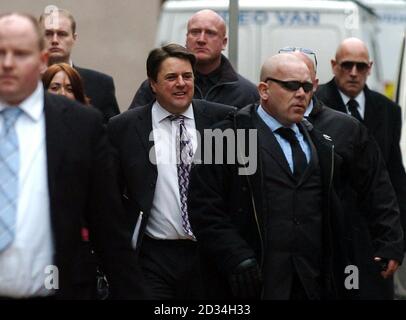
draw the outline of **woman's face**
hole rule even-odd
[[[65,72],[63,71],[58,71],[60,72],[56,73],[51,82],[47,91],[55,94],[62,95],[70,99],[75,100],[75,98],[69,78]]]

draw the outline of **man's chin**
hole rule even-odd
[[[53,54],[52,56],[50,53],[48,61],[48,65],[51,65],[59,63],[68,63],[69,59],[68,58],[64,56],[58,55]]]

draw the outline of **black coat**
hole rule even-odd
[[[230,63],[225,56],[222,56],[222,62],[220,68],[220,78],[219,82],[210,88],[207,92],[205,96],[203,96],[202,92],[195,80],[195,89],[194,98],[233,106],[239,109],[249,104],[257,102],[259,99],[259,95],[255,85],[235,71]],[[148,80],[145,80],[138,89],[129,108],[130,109],[148,104],[155,100],[154,92],[153,94]],[[196,72],[196,78],[200,75]]]
[[[399,206],[402,224],[405,231],[406,229],[406,175],[402,160],[402,156],[400,148],[401,127],[402,125],[401,114],[401,110],[399,106],[381,94],[364,87],[365,99],[365,110],[364,123],[370,133],[375,139],[379,146],[389,174],[391,182],[395,190]],[[341,112],[346,112],[346,108],[333,78],[328,84],[321,85],[316,93],[318,98],[331,108]]]
[[[348,114],[331,109],[323,105],[316,99],[309,119],[319,130],[330,135],[335,143],[335,151],[343,157],[343,192],[341,197],[346,210],[346,222],[349,242],[348,246],[351,250],[351,263],[358,266],[360,275],[359,282],[359,290],[353,290],[354,298],[365,299],[393,299],[393,278],[384,280],[380,274],[379,266],[372,260],[376,256],[388,259],[394,259],[401,262],[403,258],[403,240],[400,215],[396,195],[394,191],[379,147],[364,125]]]
[[[110,118],[120,113],[117,101],[115,95],[115,89],[114,82],[112,77],[106,74],[94,70],[82,68],[75,66],[74,67],[79,73],[83,80],[85,93],[90,99],[90,104],[102,112],[103,116],[103,122],[107,123]]]
[[[192,171],[188,206],[191,224],[198,241],[203,257],[203,276],[207,285],[209,297],[231,297],[227,282],[227,278],[238,264],[246,259],[255,257],[262,267],[264,257],[264,247],[268,237],[264,224],[266,213],[264,199],[264,180],[261,153],[257,153],[257,169],[253,175],[242,175],[237,171],[244,166],[236,164],[207,164],[195,166]],[[334,190],[334,176],[340,166],[341,158],[333,153],[332,145],[329,140],[314,129],[307,121],[302,130],[307,130],[317,150],[320,165],[323,190],[323,252],[322,265],[324,292],[324,298],[336,297],[343,281],[343,273],[344,267],[348,261],[345,249],[341,244],[344,223],[339,209],[340,205]],[[258,105],[250,105],[239,111],[234,119],[229,119],[218,126],[222,129],[254,129],[253,115]],[[249,143],[246,138],[244,150],[248,150]]]
[[[144,214],[137,244],[137,250],[140,246],[152,205],[157,177],[158,173],[157,166],[150,162],[149,153],[155,143],[149,140],[150,133],[152,132],[152,118],[151,111],[153,103],[149,105],[127,111],[111,119],[108,125],[108,134],[113,146],[116,150],[120,169],[120,182],[121,188],[126,200],[128,212],[128,218],[131,230],[134,230],[140,211]],[[216,123],[224,119],[230,112],[234,112],[234,108],[227,106],[200,100],[192,100],[196,128],[203,137],[203,130],[209,128]]]
[[[139,271],[136,264],[135,256],[130,244],[131,235],[125,222],[125,214],[118,189],[114,162],[113,151],[109,143],[100,113],[91,108],[83,106],[66,98],[45,93],[45,116],[47,165],[50,202],[51,223],[54,242],[55,254],[54,262],[59,269],[59,278],[60,288],[57,292],[57,299],[76,298],[73,286],[74,278],[74,267],[80,249],[81,239],[82,216],[88,223],[92,245],[100,259],[102,267],[108,278],[112,296],[116,298],[138,298],[142,297],[139,285]]]
[[[324,105],[314,98],[314,107],[308,119],[318,130],[329,135],[334,143],[335,150],[343,159],[341,170],[341,189],[347,188],[351,189],[339,194],[347,206],[348,228],[359,229],[361,214],[368,222],[368,227],[372,241],[368,243],[372,246],[374,256],[397,260],[401,262],[403,257],[402,232],[400,221],[400,216],[395,193],[391,184],[379,147],[364,125],[351,116],[334,110]],[[356,232],[352,231],[353,237]]]

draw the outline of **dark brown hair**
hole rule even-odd
[[[45,89],[48,89],[54,77],[59,71],[63,71],[68,77],[70,81],[75,99],[83,104],[87,105],[91,104],[89,98],[85,95],[84,91],[84,87],[82,79],[78,72],[68,64],[64,63],[57,63],[49,66],[45,72],[42,77],[42,81]]]
[[[186,48],[180,45],[176,44],[169,44],[160,48],[154,49],[149,53],[146,64],[148,78],[156,82],[160,67],[163,61],[168,58],[173,57],[184,60],[189,61],[194,71],[196,59],[193,53],[189,52]]]

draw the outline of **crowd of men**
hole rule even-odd
[[[0,15],[0,300],[19,299],[100,299],[97,277],[107,278],[109,299],[187,300],[192,299],[316,300],[333,299],[394,299],[393,276],[403,259],[406,218],[406,176],[400,151],[401,111],[398,105],[367,87],[366,81],[372,67],[367,48],[361,40],[349,37],[340,44],[331,62],[334,79],[319,87],[316,53],[308,48],[283,48],[264,62],[256,85],[237,73],[222,52],[227,46],[226,23],[216,12],[206,9],[193,14],[187,23],[186,46],[170,44],[151,50],[146,60],[147,79],[141,84],[128,110],[119,114],[112,77],[96,71],[78,67],[70,57],[77,37],[75,19],[68,11],[60,9],[51,16],[45,13],[38,19],[26,14],[14,13]],[[47,92],[42,85],[41,76],[49,65],[67,63],[80,74],[91,107]],[[90,247],[83,256],[83,226],[88,230]],[[356,273],[348,275],[347,266],[356,266]]]

